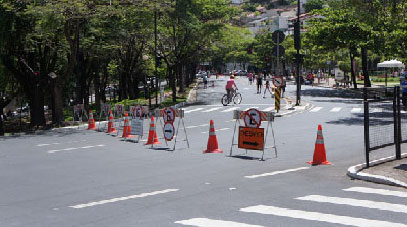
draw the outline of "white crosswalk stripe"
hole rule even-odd
[[[383,109],[381,108],[372,108],[374,109],[370,112],[373,113],[382,113],[383,111]]]
[[[249,227],[262,227],[258,225],[252,225],[236,222],[219,220],[215,220],[206,218],[193,218],[193,219],[178,221],[174,222],[177,224],[181,224],[184,225],[202,227]]]
[[[343,108],[339,107],[335,107],[331,109],[330,112],[338,112]]]
[[[201,111],[204,113],[210,112],[221,109],[221,107],[215,107],[207,110]]]
[[[358,218],[347,216],[342,216],[331,214],[316,212],[311,212],[278,207],[274,206],[259,205],[239,209],[240,211],[245,212],[263,214],[279,216],[284,217],[307,220],[338,224],[361,227],[407,227],[407,225],[401,223],[387,222],[389,221],[374,220],[362,218]]]
[[[407,198],[407,192],[397,191],[388,190],[384,189],[377,189],[362,187],[351,187],[353,188],[343,189],[344,191],[355,192],[370,194],[376,194],[390,196],[394,196],[398,197]]]
[[[230,112],[238,109],[241,107],[233,107],[229,108],[225,110],[221,111],[222,112]]]
[[[374,219],[355,217],[353,213],[349,216],[337,215],[333,213],[329,213],[301,210],[293,208],[287,208],[270,205],[256,205],[238,209],[248,215],[253,214],[271,215],[281,217],[321,222],[332,224],[337,224],[349,226],[364,227],[407,227],[407,220],[395,221],[387,214],[383,217],[389,217],[389,220],[378,220]],[[347,206],[355,207],[359,207],[367,209],[373,209],[381,211],[400,213],[407,214],[407,205],[404,205],[403,202],[395,203],[381,202],[370,200],[365,200],[343,197],[333,197],[322,195],[307,195],[293,199],[306,202],[313,203],[315,202],[329,204],[333,206],[341,206],[342,211],[347,209]],[[235,222],[232,220],[221,220],[211,219],[204,217],[206,218],[195,218],[174,222],[177,224],[205,227],[232,226],[240,227],[253,226],[259,226],[251,223],[245,223]],[[341,190],[351,193],[353,192],[377,195],[392,196],[403,198],[407,198],[407,192],[393,190],[379,189],[363,187],[352,187]],[[377,212],[369,212],[377,216]],[[308,207],[317,207],[312,205],[307,206]],[[256,174],[253,178],[258,176]],[[250,176],[246,178],[252,178]],[[289,203],[293,204],[297,203]],[[336,209],[328,209],[332,210]]]
[[[405,205],[399,204],[395,204],[383,202],[377,202],[369,200],[362,200],[349,198],[337,197],[333,197],[317,195],[310,195],[302,197],[295,198],[299,200],[318,202],[323,203],[329,203],[342,205],[346,205],[358,207],[362,207],[376,209],[386,211],[396,212],[403,213],[407,213],[407,206]]]
[[[309,111],[311,112],[316,112],[320,111],[323,107],[314,107],[314,108]]]
[[[359,113],[363,110],[361,108],[352,108],[351,113]]]
[[[203,108],[198,108],[190,110],[183,112],[185,113],[189,113],[199,111],[205,109]]]

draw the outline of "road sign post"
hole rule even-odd
[[[184,121],[183,119],[184,115],[184,110],[173,107],[167,107],[169,108],[160,109],[156,109],[155,115],[158,116],[160,123],[162,126],[163,131],[166,144],[168,145],[167,141],[171,141],[175,137],[174,145],[172,151],[174,151],[178,140],[178,135],[181,122],[182,124],[185,135],[185,139],[182,141],[186,141],[188,149],[189,147],[189,143],[187,134]],[[174,123],[177,117],[178,119],[179,117],[178,123],[176,128],[174,127]],[[164,121],[164,125],[161,124],[161,118],[159,117],[162,117]],[[175,131],[175,136],[174,134]]]
[[[279,87],[275,89],[275,109],[277,113],[279,113],[280,107],[281,91],[281,87],[280,89]]]

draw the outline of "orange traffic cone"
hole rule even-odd
[[[89,115],[88,126],[88,130],[92,130],[96,129],[95,124],[95,119],[94,121],[92,110],[90,110]]]
[[[308,164],[317,165],[322,164],[326,165],[330,165],[331,163],[327,161],[323,135],[322,132],[322,127],[319,123],[318,128],[317,137],[315,145],[314,153],[313,157],[313,161],[309,162],[307,162]]]
[[[148,139],[147,143],[144,145],[148,145],[161,144],[158,140],[157,133],[156,134],[156,129],[154,121],[154,117],[151,117],[151,121],[150,126]]]
[[[131,129],[128,117],[128,113],[126,112],[125,111],[124,126],[122,137],[125,138],[136,137],[133,135],[131,135]]]
[[[108,129],[107,133],[117,133],[116,129],[114,128],[113,115],[111,109],[109,115]]]
[[[218,148],[218,143],[217,138],[215,132],[214,123],[212,119],[210,122],[210,124],[209,137],[207,145],[207,149],[202,152],[205,153],[223,153],[223,151],[222,150]]]

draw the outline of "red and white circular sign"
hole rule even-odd
[[[261,117],[260,112],[256,109],[250,109],[246,111],[244,118],[245,125],[246,127],[259,128],[261,124]]]
[[[173,108],[169,107],[170,108],[164,108],[164,112],[163,119],[164,117],[164,122],[174,122],[175,118],[175,110]]]
[[[280,88],[283,84],[283,78],[279,76],[275,76],[273,80],[273,84],[278,88]]]
[[[164,136],[165,140],[170,141],[173,139],[175,131],[175,129],[172,123],[173,122],[166,122],[164,125],[163,132],[164,130]]]

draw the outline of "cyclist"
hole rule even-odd
[[[233,95],[235,91],[233,87],[235,87],[237,91],[238,89],[234,80],[234,76],[232,75],[231,75],[229,80],[227,82],[225,87],[229,101],[233,96],[231,95]]]

